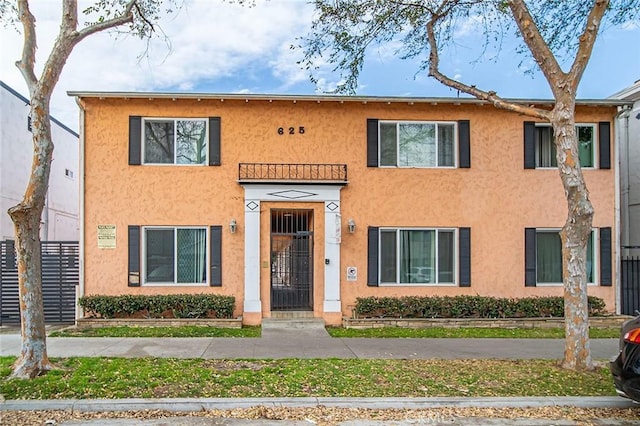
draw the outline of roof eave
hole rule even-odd
[[[170,99],[174,100],[183,99],[212,100],[271,101],[312,102],[334,102],[343,103],[347,102],[372,103],[394,103],[447,104],[476,104],[489,105],[489,102],[469,97],[405,97],[383,96],[304,95],[250,94],[215,93],[187,93],[157,92],[103,92],[81,91],[68,91],[69,96],[81,98],[98,98],[103,99],[110,98],[133,99]],[[599,106],[620,106],[630,104],[631,102],[619,99],[609,98],[605,99],[576,99],[576,105]],[[553,105],[556,101],[552,99],[527,99],[509,98],[505,101],[521,104],[534,105]]]

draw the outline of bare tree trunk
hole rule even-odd
[[[22,202],[8,210],[14,223],[18,266],[19,292],[22,340],[21,353],[13,368],[12,378],[33,378],[53,369],[46,352],[46,336],[43,307],[40,238],[40,220],[47,191],[53,150],[48,109],[48,101],[38,96],[32,96],[31,110],[34,153],[30,178]]]
[[[30,10],[28,0],[17,0],[18,17],[23,26],[24,40],[22,58],[15,64],[21,72],[29,88],[34,152],[30,177],[22,202],[8,210],[14,223],[17,253],[22,343],[21,353],[13,367],[12,378],[34,378],[52,369],[46,350],[46,334],[43,309],[40,231],[40,221],[48,188],[53,148],[50,119],[50,98],[66,62],[75,45],[89,35],[133,22],[134,16],[132,11],[134,7],[145,23],[153,31],[152,23],[144,16],[144,7],[138,4],[140,0],[128,0],[123,10],[112,16],[108,5],[100,5],[107,17],[78,31],[78,17],[77,0],[63,0],[62,5],[62,19],[59,33],[39,79],[34,73],[35,59],[37,49],[35,19]],[[151,1],[148,7],[153,10],[157,2]],[[140,28],[142,35],[146,28]]]
[[[554,129],[558,166],[567,201],[568,211],[566,222],[560,234],[562,243],[564,298],[565,308],[565,347],[562,367],[577,370],[589,370],[593,369],[590,347],[589,335],[586,254],[588,241],[591,231],[593,215],[594,211],[579,163],[579,154],[576,142],[574,112],[575,106],[574,97],[569,94],[558,100],[552,112],[551,121]]]

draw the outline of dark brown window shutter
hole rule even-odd
[[[459,161],[459,168],[470,168],[470,120],[458,120],[458,139]]]
[[[524,121],[524,169],[536,169],[535,148],[535,122],[529,121]]]
[[[211,266],[210,286],[222,286],[222,275],[221,271],[222,253],[222,226],[218,225],[210,227],[210,268]]]
[[[368,257],[367,280],[367,286],[377,287],[379,282],[378,271],[379,267],[378,264],[379,260],[378,256],[379,248],[379,227],[368,227]]]
[[[537,267],[536,258],[537,254],[536,239],[536,228],[525,228],[525,286],[530,287],[535,287],[537,279]]]
[[[378,134],[378,119],[367,119],[367,167],[378,167],[379,163],[378,156],[378,145],[379,141]]]
[[[459,287],[471,287],[471,250],[470,227],[459,228]]]
[[[611,155],[610,153],[611,149],[610,144],[611,146],[610,122],[600,122],[598,127],[599,145],[599,169],[611,169]]]
[[[140,237],[141,227],[137,225],[130,225],[128,228],[128,287],[139,287],[141,283],[140,256],[140,247],[141,239]]]
[[[142,136],[142,128],[141,126],[142,122],[140,116],[129,116],[129,165],[141,165],[141,156],[142,144],[141,140]]]
[[[209,166],[221,166],[221,117],[209,117]]]
[[[600,257],[600,286],[612,286],[612,266],[611,268],[612,260],[612,227],[604,227],[599,229]]]

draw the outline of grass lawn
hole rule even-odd
[[[402,360],[324,359],[246,360],[165,359],[153,358],[75,358],[51,359],[58,369],[32,380],[7,380],[16,357],[0,357],[0,393],[7,399],[124,398],[233,397],[395,397],[452,396],[615,396],[609,369],[602,367],[593,372],[579,373],[558,368],[556,361],[540,360]]]
[[[204,326],[157,327],[136,327],[118,326],[116,327],[107,327],[91,329],[80,329],[72,328],[51,332],[49,337],[240,337],[247,338],[260,337],[261,333],[260,327],[226,328],[220,328]]]
[[[514,329],[498,328],[449,328],[439,327],[414,329],[410,328],[394,327],[359,329],[347,329],[339,327],[328,327],[327,330],[332,337],[340,337],[345,338],[356,337],[379,338],[555,338],[562,339],[566,336],[563,328],[518,328]],[[620,338],[620,328],[594,329],[590,330],[590,338]]]
[[[343,338],[355,338],[359,337],[372,338],[556,338],[560,339],[564,338],[564,329],[560,328],[541,329],[466,328],[446,328],[440,327],[416,329],[395,327],[360,329],[347,329],[339,327],[327,327],[327,330],[332,337]],[[261,333],[260,327],[226,328],[219,328],[203,326],[165,327],[130,327],[122,326],[80,330],[73,328],[51,332],[50,337],[230,337],[247,338],[260,337]],[[590,338],[618,338],[620,334],[619,328],[608,328],[606,329],[591,329]]]

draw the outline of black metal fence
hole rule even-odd
[[[623,257],[621,261],[621,313],[627,315],[635,315],[637,311],[640,311],[640,257]]]
[[[79,282],[79,247],[78,242],[41,242],[42,275],[42,286],[45,322],[48,324],[73,323],[75,319],[76,286]],[[9,240],[0,242],[0,325],[15,325],[20,323],[17,261],[13,241]]]

